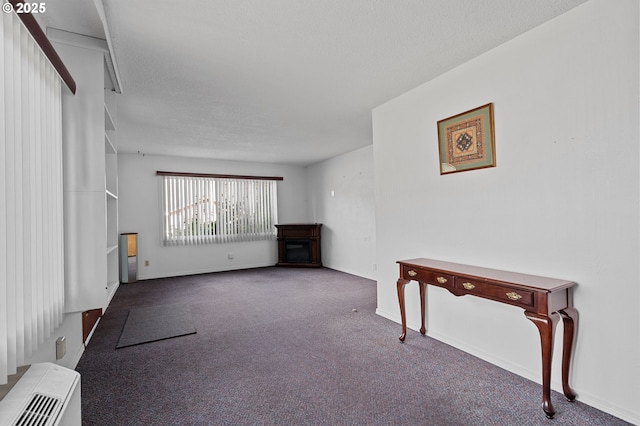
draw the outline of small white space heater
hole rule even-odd
[[[80,374],[76,371],[65,368],[52,363],[40,363],[31,365],[20,379],[0,402],[0,425],[21,426],[72,426],[81,425],[81,407]]]

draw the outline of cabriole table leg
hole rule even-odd
[[[558,311],[563,321],[563,328],[564,332],[563,341],[562,368],[562,380],[563,392],[568,401],[572,402],[575,401],[576,393],[571,388],[569,384],[569,379],[570,365],[572,354],[574,339],[575,325],[577,322],[577,311],[572,307],[568,307]]]
[[[542,408],[548,418],[552,419],[555,414],[555,410],[551,401],[551,389],[550,385],[551,379],[551,369],[553,350],[554,336],[555,326],[558,320],[557,315],[553,315],[550,317],[537,314],[533,312],[525,311],[525,316],[535,324],[539,331],[541,340],[542,372],[542,389],[543,397]]]
[[[426,329],[425,325],[426,319],[426,283],[420,282],[419,283],[420,298],[421,310],[421,324],[420,333],[425,336],[426,333]]]
[[[402,333],[399,339],[402,342],[404,342],[406,335],[406,316],[404,298],[404,286],[410,281],[399,278],[397,282],[397,291],[401,317],[402,329]]]

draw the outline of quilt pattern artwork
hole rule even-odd
[[[492,104],[489,104],[443,120],[438,121],[438,129],[440,146],[441,174],[495,166],[495,158],[493,136],[493,123]]]

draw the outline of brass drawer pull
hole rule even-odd
[[[417,275],[417,272],[413,270],[410,270],[407,272],[409,276],[414,277]]]
[[[475,285],[471,283],[467,282],[466,282],[461,285],[467,290],[471,290],[475,288]]]
[[[447,282],[447,279],[443,277],[438,277],[435,279],[439,282],[437,283],[443,284]]]
[[[510,292],[505,295],[511,300],[517,301],[518,300],[522,298],[523,297],[519,294],[515,292]]]

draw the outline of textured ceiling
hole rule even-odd
[[[120,72],[123,92],[118,99],[118,142],[120,152],[130,152],[307,165],[372,144],[371,109],[471,59],[584,2],[580,0],[195,0],[181,2],[160,0],[102,0]],[[51,17],[49,25],[69,26]],[[70,4],[80,0],[58,0]]]

